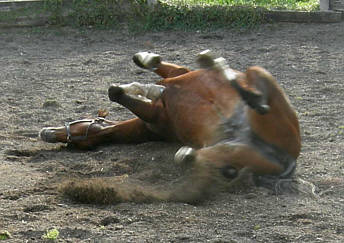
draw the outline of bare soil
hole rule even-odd
[[[344,242],[344,121],[343,117],[344,71],[344,22],[332,24],[270,24],[253,31],[239,31],[223,30],[210,33],[194,32],[169,32],[149,33],[135,36],[122,31],[78,30],[67,28],[50,28],[3,29],[0,33],[0,105],[0,230],[7,230],[13,237],[5,242],[41,242],[46,231],[55,228],[60,232],[57,242]],[[221,193],[199,205],[192,205],[180,203],[158,203],[146,204],[124,203],[106,206],[77,204],[59,196],[56,186],[67,178],[111,177],[121,181],[130,178],[140,184],[155,185],[164,188],[177,180],[184,172],[173,163],[173,155],[181,145],[153,142],[135,145],[115,145],[103,146],[91,151],[81,151],[70,149],[63,145],[42,143],[36,135],[42,127],[62,125],[67,121],[96,116],[98,109],[105,108],[110,110],[110,120],[123,120],[134,116],[124,108],[108,100],[107,89],[111,83],[127,83],[135,81],[145,83],[155,82],[159,79],[155,74],[140,69],[131,62],[132,55],[139,51],[148,50],[161,54],[165,60],[197,69],[194,59],[197,53],[205,49],[211,49],[219,56],[225,57],[234,69],[243,70],[252,65],[260,65],[269,70],[281,83],[298,113],[302,129],[303,147],[296,174],[300,178],[315,185],[313,195],[311,185],[304,184],[301,188],[305,193],[288,193],[277,195],[267,189],[253,187],[241,191]]]

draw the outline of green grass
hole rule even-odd
[[[0,234],[0,239],[1,241],[5,241],[13,237],[11,235],[8,231],[1,231]]]
[[[50,24],[66,25],[78,27],[115,28],[126,28],[133,32],[157,31],[166,30],[182,30],[186,31],[193,30],[212,30],[220,28],[251,28],[266,22],[266,11],[272,9],[302,10],[313,11],[318,9],[318,0],[160,0],[160,3],[153,8],[148,7],[145,0],[71,0],[67,1],[57,0],[44,0],[44,6],[14,11],[6,14],[0,14],[0,20],[10,20],[14,21],[18,16],[50,15]]]
[[[52,241],[56,241],[59,235],[59,231],[55,228],[52,229],[47,231],[42,237],[42,239],[44,239]]]
[[[163,0],[161,1],[170,4],[184,4],[193,6],[198,5],[210,5],[233,6],[241,6],[260,7],[265,8],[271,10],[275,9],[282,10],[297,10],[310,11],[314,11],[319,9],[319,0]]]
[[[132,32],[171,30],[202,30],[233,27],[240,28],[249,28],[265,22],[264,9],[253,6],[210,5],[192,3],[188,1],[171,2],[173,1],[161,1],[161,3],[153,8],[148,7],[145,0],[72,0],[66,3],[59,0],[45,0],[45,9],[51,13],[51,23],[57,24],[105,28],[119,28],[125,26]],[[62,16],[67,8],[69,11],[67,18]]]

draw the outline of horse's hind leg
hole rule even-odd
[[[142,68],[151,70],[160,76],[164,78],[170,78],[178,76],[186,73],[190,71],[190,70],[184,67],[174,64],[162,61],[160,55],[154,53],[146,52],[138,52],[140,53],[136,53],[133,57],[133,60],[136,65]]]
[[[69,132],[67,132],[66,126],[58,127],[51,127],[43,128],[40,132],[40,137],[43,141],[51,143],[67,143],[76,145],[78,148],[87,149],[95,147],[96,145],[108,143],[137,143],[159,139],[157,135],[154,134],[147,128],[145,123],[140,118],[135,118],[130,120],[118,122],[103,121],[95,122],[91,120],[83,120],[70,123]]]

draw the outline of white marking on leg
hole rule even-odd
[[[229,81],[234,80],[237,78],[237,73],[229,67],[226,60],[222,57],[221,57],[214,60],[214,69],[221,71],[226,79]]]
[[[197,60],[196,60],[201,67],[201,68],[214,69],[219,71],[223,73],[224,77],[229,81],[234,80],[237,78],[237,73],[229,67],[226,60],[222,57],[221,57],[214,59],[210,50],[206,50],[198,54]]]
[[[122,85],[118,86],[120,87],[124,90],[125,94],[126,94],[132,97],[132,98],[139,99],[146,102],[150,102],[157,100],[161,95],[165,88],[165,86],[153,84],[141,84],[137,82],[134,82],[134,83]]]

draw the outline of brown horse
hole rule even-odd
[[[105,119],[106,113],[102,112],[98,118],[91,120],[82,120],[69,123],[62,127],[45,128],[40,131],[40,136],[43,141],[53,143],[57,142],[70,143],[82,148],[91,148],[103,143],[137,143],[156,140],[177,141],[184,145],[175,155],[175,162],[183,164],[189,164],[193,166],[193,177],[203,181],[199,187],[206,187],[214,173],[218,173],[226,177],[235,178],[243,171],[252,173],[257,178],[288,178],[293,174],[300,151],[301,144],[298,120],[296,114],[287,97],[272,75],[261,67],[250,67],[243,73],[230,69],[223,58],[214,59],[208,50],[200,53],[197,60],[202,69],[191,71],[184,67],[162,61],[160,55],[144,52],[135,54],[133,60],[139,67],[152,70],[164,79],[154,84],[146,84],[134,83],[118,86],[112,85],[108,91],[110,100],[125,106],[138,117],[127,121],[113,122]],[[169,200],[191,201],[199,199],[183,199],[176,197],[177,191],[156,199]],[[77,185],[72,182],[69,189],[74,191]],[[137,201],[131,196],[123,200]],[[77,199],[83,201],[81,194]]]

